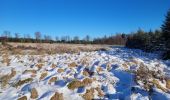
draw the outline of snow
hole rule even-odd
[[[51,55],[13,55],[9,56],[11,60],[9,67],[0,62],[0,78],[5,75],[10,75],[12,69],[16,70],[16,75],[10,79],[9,84],[5,87],[1,86],[0,91],[0,100],[15,100],[21,97],[26,95],[29,100],[31,94],[30,92],[32,88],[36,88],[37,92],[38,92],[38,96],[37,100],[48,100],[56,93],[54,92],[62,93],[64,100],[83,100],[82,94],[85,94],[87,89],[99,87],[104,93],[104,97],[100,97],[97,95],[98,93],[95,89],[94,94],[94,99],[101,99],[99,98],[108,99],[118,99],[145,100],[149,100],[151,97],[154,100],[170,100],[170,92],[166,93],[159,89],[155,87],[151,96],[149,96],[148,92],[142,87],[142,82],[140,86],[140,84],[136,84],[135,79],[135,74],[130,71],[136,71],[139,67],[141,63],[147,66],[149,70],[160,71],[165,72],[161,74],[169,75],[170,69],[169,64],[170,66],[170,61],[164,61],[159,59],[159,54],[150,53],[146,53],[136,49],[129,49],[122,47],[114,47],[108,51],[103,51],[83,52],[72,54],[68,53]],[[72,80],[77,80],[81,81],[86,78],[94,79],[92,83],[85,86],[80,87],[74,90],[70,90],[67,86]],[[10,84],[13,84],[20,80],[28,79],[26,78],[33,78],[32,82],[25,83],[18,87],[14,87]],[[83,70],[87,70],[94,73],[89,76],[83,75]],[[36,70],[36,73],[22,73],[26,70]],[[57,77],[57,80],[49,84],[49,80],[53,77]],[[40,77],[43,72],[47,72],[47,76],[45,76],[41,81]],[[77,64],[77,65],[73,67],[69,67],[69,64],[73,62]],[[42,68],[38,69],[36,64],[43,63]],[[65,72],[58,72],[56,71],[61,68]],[[159,84],[163,87],[166,87],[165,84],[161,83]],[[132,92],[132,87],[135,87],[135,92]],[[53,63],[57,66],[51,67]],[[98,72],[99,68],[103,69]],[[2,60],[2,57],[0,57],[0,60]]]

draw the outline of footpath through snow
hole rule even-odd
[[[83,99],[87,100],[96,99],[106,99],[113,100],[111,99],[126,100],[147,100],[151,99],[156,100],[170,100],[170,66],[170,62],[157,59],[160,56],[157,54],[145,53],[140,50],[123,48],[124,47],[115,47],[108,51],[82,52],[73,54],[63,53],[65,54],[45,55],[12,55],[6,58],[4,55],[0,56],[0,100],[28,100],[32,99],[41,100],[79,100]]]

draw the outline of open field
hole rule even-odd
[[[12,55],[8,53],[0,56],[0,100],[28,100],[32,99],[41,100],[70,100],[70,98],[73,100],[82,100],[103,99],[134,100],[147,100],[151,99],[156,100],[170,100],[170,61],[159,60],[159,54],[146,53],[139,50],[133,49],[129,49],[122,47],[113,47],[106,51],[102,51],[99,49],[104,48],[100,45],[81,45],[59,44],[44,44],[41,48],[45,49],[61,47],[66,48],[73,48],[71,49],[83,48],[85,52],[81,51],[78,53],[62,53],[35,55],[26,53],[21,55]],[[41,45],[35,44],[23,44],[29,47],[29,46],[33,46],[31,48],[35,48]],[[16,47],[21,45],[22,44],[17,44]],[[24,46],[26,50],[29,49]]]
[[[90,51],[105,50],[109,50],[111,45],[102,45],[86,44],[72,44],[52,43],[54,44],[46,43],[11,43],[9,42],[7,46],[4,46],[0,45],[1,49],[0,47],[0,54],[4,54],[4,52],[7,52],[11,54],[19,54],[26,55],[24,54],[37,55],[48,54],[65,53],[77,53],[87,51],[87,52]]]

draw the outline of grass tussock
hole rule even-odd
[[[48,74],[49,73],[45,72],[41,74],[40,79],[41,80],[45,78]]]
[[[18,87],[24,85],[22,84],[28,83],[33,81],[33,78],[26,78],[28,79],[20,80],[15,84],[14,83],[14,87]]]
[[[63,95],[62,93],[55,92],[55,93],[51,98],[50,100],[64,100]]]
[[[148,91],[152,89],[152,87],[156,86],[158,88],[165,92],[167,92],[166,88],[162,86],[161,85],[160,81],[161,83],[164,79],[164,76],[163,76],[161,71],[159,70],[157,71],[149,70],[147,66],[142,63],[141,63],[139,68],[138,69],[135,73],[136,77],[135,76],[135,80],[138,84],[142,84],[140,83],[142,82],[144,88]]]
[[[48,83],[50,84],[56,81],[57,79],[57,77],[52,77],[49,81]]]
[[[17,99],[18,100],[27,100],[27,96],[24,96]]]
[[[67,85],[68,88],[72,90],[76,89],[77,88],[86,86],[92,83],[92,79],[86,78],[82,81],[76,80],[74,80]]]
[[[65,72],[64,71],[64,69],[60,68],[56,71],[59,73]]]
[[[74,62],[73,62],[69,64],[68,67],[76,67],[78,65]]]
[[[166,81],[166,88],[170,89],[170,79],[169,79],[167,80]]]
[[[38,97],[38,93],[36,89],[34,88],[32,88],[31,91],[31,97],[32,99],[36,99]]]
[[[94,98],[94,94],[93,94],[95,90],[96,89],[92,88],[85,91],[87,92],[82,96],[85,100],[92,100]]]
[[[38,63],[40,64],[36,64],[36,66],[39,70],[45,65],[43,63]]]
[[[11,74],[3,76],[0,78],[1,84],[3,88],[7,86],[5,85],[7,85],[9,80],[16,75],[16,72],[13,68],[11,71]]]

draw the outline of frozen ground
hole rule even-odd
[[[84,99],[88,100],[93,99],[107,99],[111,100],[115,99],[122,100],[147,100],[151,99],[156,100],[170,100],[170,81],[169,79],[170,65],[169,61],[164,61],[157,59],[160,56],[157,54],[145,53],[139,50],[130,49],[115,47],[108,51],[83,52],[72,54],[66,53],[62,54],[48,55],[12,55],[7,58],[2,55],[0,58],[0,86],[1,84],[0,93],[0,100],[17,100],[18,98],[21,100],[28,100],[32,99],[41,100],[63,100],[79,100]]]

